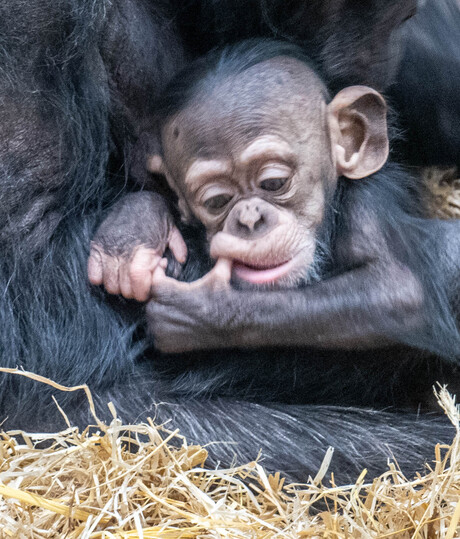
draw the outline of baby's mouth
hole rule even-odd
[[[233,269],[234,275],[239,279],[254,284],[263,284],[275,282],[289,273],[292,268],[294,259],[291,259],[275,266],[258,266],[246,264],[240,261],[236,260],[233,263]]]

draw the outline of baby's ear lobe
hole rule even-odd
[[[152,155],[147,155],[146,160],[146,169],[150,172],[156,174],[162,175],[166,175],[166,173],[162,157],[158,154],[150,154]]]
[[[386,116],[387,110],[384,98],[377,92],[369,87],[361,86],[352,86],[340,91],[328,106],[328,119],[330,128],[333,157],[336,164],[337,174],[353,179],[363,178],[377,172],[386,162],[389,152],[389,145]]]

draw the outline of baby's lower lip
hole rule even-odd
[[[233,270],[237,278],[255,284],[263,284],[277,281],[279,279],[289,273],[292,265],[292,259],[276,266],[260,268],[250,266],[238,261],[234,261],[233,266]]]

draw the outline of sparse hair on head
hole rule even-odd
[[[221,48],[215,49],[191,63],[174,77],[166,87],[159,101],[158,113],[160,121],[163,121],[186,107],[200,92],[205,90],[209,92],[224,79],[237,75],[260,63],[279,57],[288,57],[302,62],[317,74],[318,70],[312,61],[300,47],[291,43],[261,38],[247,40]],[[325,101],[330,102],[330,96],[325,84],[323,90]]]

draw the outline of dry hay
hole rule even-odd
[[[434,167],[423,169],[422,176],[426,188],[425,201],[425,205],[429,214],[434,217],[438,217],[443,219],[460,218],[460,177],[456,168],[442,169]]]
[[[435,461],[424,473],[409,481],[394,463],[389,463],[388,471],[371,482],[365,483],[366,470],[359,476],[354,485],[340,486],[322,484],[333,452],[330,448],[317,475],[306,484],[285,485],[279,474],[268,475],[257,461],[229,469],[208,469],[205,464],[207,452],[203,447],[191,446],[175,431],[171,431],[150,421],[136,425],[123,425],[110,404],[114,420],[107,426],[95,417],[96,429],[81,432],[73,426],[57,434],[22,434],[23,442],[17,440],[17,432],[1,433],[0,441],[0,538],[188,538],[203,537],[266,538],[270,537],[389,538],[452,538],[460,535],[460,412],[444,387],[437,394],[440,404],[456,428],[456,435],[451,445],[437,445],[434,449]],[[31,375],[61,389],[59,385]]]

